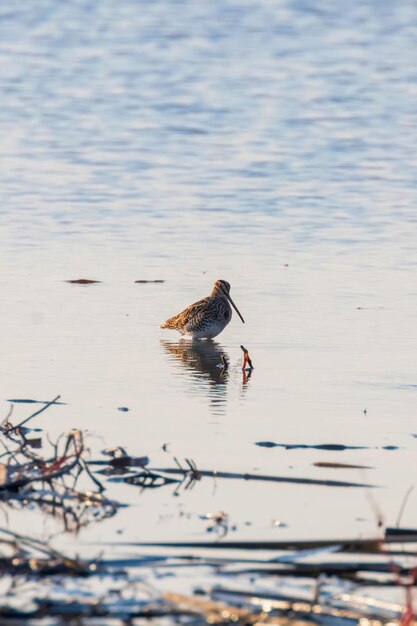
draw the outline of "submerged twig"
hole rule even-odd
[[[408,488],[403,498],[397,518],[396,523],[396,527],[398,528],[400,524],[402,516],[409,498],[409,497],[414,489],[415,485],[413,485]]]
[[[20,428],[30,420],[44,411],[59,400],[61,396],[59,395],[52,400],[46,404],[40,409],[35,412],[18,424],[9,428],[6,429],[6,432],[9,433],[17,430]]]
[[[121,542],[117,545],[181,548],[193,549],[197,548],[212,549],[250,550],[293,551],[308,550],[331,547],[338,553],[355,553],[382,554],[386,553],[382,547],[383,544],[417,543],[417,531],[416,534],[408,536],[394,535],[383,538],[305,540],[257,541],[235,541],[211,542],[207,541],[151,542]],[[394,550],[389,550],[388,555],[417,554],[416,550],[406,553]]]
[[[243,473],[226,472],[211,470],[199,470],[187,458],[186,461],[190,468],[189,470],[182,467],[176,458],[175,460],[179,468],[149,468],[154,472],[160,472],[166,474],[183,475],[184,478],[190,478],[194,481],[200,480],[205,477],[251,481],[256,481],[311,485],[334,487],[344,487],[375,488],[376,485],[335,480],[316,479],[278,476]]]

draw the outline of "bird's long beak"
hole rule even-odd
[[[234,303],[232,299],[229,294],[227,294],[227,298],[230,302],[233,307],[239,316],[243,324],[244,323],[245,323],[243,318],[238,309]]]

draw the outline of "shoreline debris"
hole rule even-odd
[[[137,618],[164,620],[167,625],[202,626],[213,623],[223,626],[236,625],[277,624],[284,617],[289,625],[294,621],[316,620],[318,613],[335,621],[348,618],[356,623],[362,618],[374,619],[375,626],[412,616],[411,589],[417,585],[417,578],[407,556],[417,557],[417,528],[389,528],[379,537],[364,539],[331,539],[304,541],[229,541],[226,537],[229,529],[229,515],[221,511],[199,517],[209,522],[207,530],[215,534],[215,541],[107,542],[112,549],[127,546],[158,548],[159,554],[100,555],[92,559],[68,555],[54,548],[51,543],[0,527],[0,571],[6,584],[0,592],[0,623],[33,624],[58,619],[91,626],[99,619],[102,626],[131,623]],[[174,457],[177,466],[163,469],[148,468],[149,458],[130,456],[122,446],[101,451],[105,458],[89,459],[83,432],[75,428],[52,442],[47,436],[37,439],[39,452],[33,450],[28,434],[42,429],[28,428],[25,424],[60,400],[58,396],[15,425],[11,421],[13,405],[0,426],[0,502],[12,510],[38,509],[62,522],[64,532],[78,533],[83,526],[111,518],[123,505],[106,497],[107,483],[121,481],[146,489],[173,483],[177,496],[180,488],[191,489],[204,478],[250,480],[338,487],[371,487],[355,483],[216,471],[200,470],[192,459],[186,457],[184,466]],[[206,590],[201,586],[193,591],[200,597],[158,591],[152,584],[152,579],[175,575],[187,568],[188,572],[207,571],[210,577],[219,576],[229,579],[228,586],[211,582]],[[399,587],[406,590],[406,608],[399,604],[383,602],[361,591],[370,587]],[[104,465],[112,473],[122,473],[122,479],[108,478],[102,484],[91,468]],[[167,554],[169,548],[184,549],[188,554]],[[214,555],[192,552],[199,549],[218,550]],[[234,557],[221,554],[220,550],[237,550]],[[287,589],[271,590],[271,584],[282,584]],[[249,558],[255,551],[260,551],[256,558]],[[261,551],[273,552],[265,556]]]
[[[114,515],[120,506],[103,495],[105,488],[89,470],[86,457],[88,453],[85,446],[83,433],[76,428],[60,436],[55,443],[47,439],[51,450],[49,454],[40,452],[43,448],[41,436],[31,440],[27,435],[35,430],[25,426],[30,420],[39,415],[60,399],[59,395],[51,401],[14,426],[10,421],[13,406],[0,426],[0,442],[4,450],[0,455],[0,501],[14,509],[19,508],[24,509],[31,505],[56,518],[61,518],[64,524],[64,530],[77,532],[86,525]],[[80,481],[86,484],[79,488]],[[37,433],[42,429],[36,428]]]

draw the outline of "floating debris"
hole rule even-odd
[[[315,445],[303,444],[286,444],[267,441],[254,442],[256,446],[270,448],[279,447],[287,450],[304,449],[310,449],[330,451],[359,450],[379,449],[386,450],[396,450],[401,449],[397,446],[391,446],[393,445],[379,447],[361,446],[352,446],[341,444],[319,444]]]
[[[128,412],[129,410],[129,408],[127,407],[121,406],[123,407],[118,407],[118,409],[116,410],[123,412]]]
[[[185,489],[188,489],[203,478],[226,479],[250,481],[270,482],[294,484],[323,486],[330,487],[346,487],[351,488],[362,487],[373,488],[377,485],[334,480],[325,480],[308,478],[267,475],[244,473],[226,472],[215,470],[198,470],[193,460],[185,459],[188,467],[182,467],[178,460],[174,459],[179,467],[175,468],[149,468],[149,471],[171,475],[182,475],[183,478],[181,482]]]
[[[158,279],[154,280],[139,279],[134,281],[137,284],[160,284],[165,283],[165,280]]]
[[[272,526],[275,528],[286,528],[287,526],[288,525],[280,520],[276,519],[272,521]]]
[[[143,467],[149,464],[149,457],[145,456],[137,457],[131,457],[123,447],[115,447],[117,448],[103,450],[102,453],[110,458],[106,459],[91,460],[87,461],[87,465],[121,467],[123,468],[138,467]]]
[[[211,541],[147,542],[123,542],[116,544],[123,546],[133,546],[137,547],[144,546],[179,548],[193,548],[231,550],[249,550],[292,551],[296,552],[330,548],[337,553],[362,554],[384,554],[388,556],[417,554],[416,550],[407,553],[402,543],[417,544],[417,530],[415,534],[402,533],[390,534],[380,537],[341,539],[301,540],[262,540],[258,541],[242,540],[215,542]],[[394,544],[394,548],[388,548]]]
[[[21,431],[22,426],[32,419],[36,416],[40,414],[52,405],[55,404],[59,404],[57,401],[62,397],[58,394],[52,401],[46,402],[42,408],[36,411],[22,421],[18,424],[14,426],[8,421],[13,410],[13,404],[11,407],[9,413],[3,421],[0,427],[3,432],[7,435],[14,431]]]
[[[6,401],[15,404],[23,403],[26,404],[44,404],[50,406],[52,403],[49,401],[43,401],[32,399],[9,399]],[[53,401],[53,404],[61,405],[65,405],[67,403],[57,401]]]
[[[26,443],[31,447],[36,449],[40,449],[42,446],[42,438],[40,437],[36,437],[38,438],[26,438]]]
[[[351,464],[331,462],[316,462],[312,464],[317,467],[325,468],[344,469],[374,469],[374,468],[370,466]]]
[[[407,536],[413,538],[417,537],[417,528],[402,528],[396,527],[392,528],[388,526],[385,530],[385,538],[393,537],[397,538]]]
[[[204,515],[200,515],[200,519],[204,520],[208,520],[212,523],[207,528],[207,532],[215,531],[219,537],[223,538],[227,535],[229,528],[229,515],[222,511],[220,511],[214,514],[209,513]]]
[[[164,475],[147,470],[124,478],[124,482],[128,484],[141,487],[143,489],[153,489],[158,488],[164,486],[168,484],[179,484],[181,481],[177,479],[165,476]]]
[[[73,279],[71,280],[66,280],[65,282],[72,284],[88,285],[89,284],[101,283],[102,281],[90,279]]]
[[[372,307],[363,307],[359,306],[358,305],[357,310],[367,310],[372,311],[383,310],[386,308],[382,306]]]

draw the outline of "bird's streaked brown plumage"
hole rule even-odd
[[[224,280],[217,280],[214,284],[211,294],[207,297],[202,299],[191,305],[181,312],[165,321],[160,327],[173,329],[178,331],[183,335],[187,335],[195,339],[204,338],[212,338],[220,334],[231,320],[232,312],[231,304],[233,306],[244,324],[244,320],[230,296],[230,284]]]

